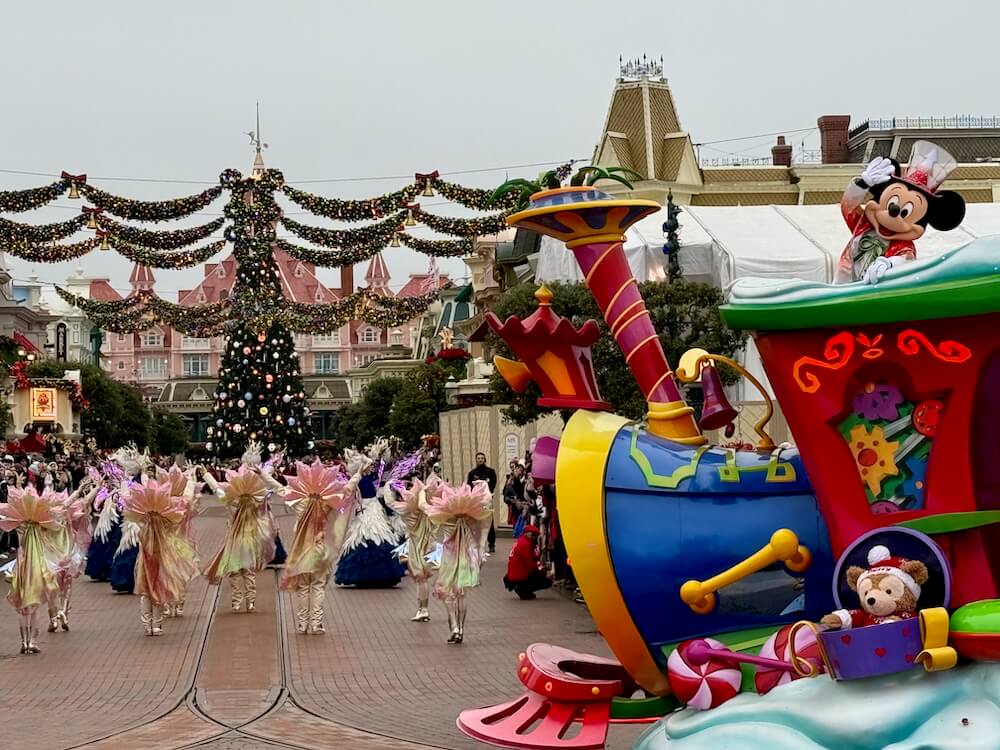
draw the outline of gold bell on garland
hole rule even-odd
[[[96,216],[96,211],[89,211],[88,214],[88,220],[86,226],[87,229],[93,230],[97,230],[98,226]]]
[[[414,210],[420,207],[417,205],[407,205],[407,214],[406,218],[404,222],[404,227],[410,227],[417,226],[418,223],[415,218],[414,214]]]
[[[426,180],[424,183],[424,187],[423,191],[421,195],[424,197],[434,197],[435,193],[432,184],[430,180]]]
[[[398,232],[394,232],[389,245],[390,247],[397,248],[401,247],[401,243]]]
[[[67,197],[70,199],[80,199],[80,193],[76,184],[77,183],[71,183]]]
[[[434,197],[435,193],[433,187],[433,182],[439,178],[439,172],[436,170],[427,174],[418,173],[414,176],[418,184],[422,184],[423,188],[421,195],[424,197]]]
[[[109,251],[111,248],[106,232],[100,231],[96,234],[100,238],[100,242],[99,249],[101,251]]]

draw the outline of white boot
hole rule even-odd
[[[458,632],[455,643],[460,644],[463,642],[464,636],[464,624],[467,612],[465,596],[464,594],[458,596],[456,604],[456,612]]]
[[[448,641],[449,644],[459,643],[459,631],[457,609],[457,603],[454,599],[445,601],[447,611],[450,634]]]
[[[245,585],[245,580],[242,573],[236,573],[229,576],[231,591],[231,607],[234,612],[239,612],[243,605],[246,596]]]
[[[256,571],[249,571],[245,574],[246,590],[246,612],[255,612],[256,590]]]
[[[31,653],[29,650],[29,637],[30,629],[26,624],[19,623],[19,633],[21,640],[20,654],[27,654]]]
[[[176,604],[174,608],[174,616],[178,617],[183,616],[184,612],[185,599],[181,598]]]
[[[428,598],[429,585],[427,581],[420,581],[417,583],[418,591],[418,606],[416,614],[411,619],[412,622],[430,622],[430,617],[428,605],[429,596]]]
[[[140,599],[140,610],[141,614],[140,619],[146,636],[152,636],[152,618],[153,606],[151,601],[147,596],[143,595]]]
[[[152,607],[151,618],[151,635],[156,636],[162,635],[163,606],[155,605]]]
[[[63,631],[69,631],[68,618],[70,607],[73,581],[70,580],[64,592],[61,593],[59,610],[57,617],[60,626]]]
[[[296,588],[296,629],[299,634],[306,634],[308,631],[309,620],[311,609],[311,580],[304,577],[298,581]]]
[[[325,591],[328,575],[313,575],[310,587],[311,591],[310,600],[311,607],[310,618],[310,626],[312,634],[325,634],[324,617],[324,609]]]
[[[48,606],[48,615],[49,619],[48,632],[53,633],[57,631],[59,627],[58,612],[57,602],[51,600]]]

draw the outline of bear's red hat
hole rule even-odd
[[[899,579],[915,598],[919,599],[922,587],[915,581],[911,575],[904,571],[902,566],[907,562],[906,558],[893,557],[888,548],[880,544],[870,549],[868,555],[869,569],[860,575],[858,579],[858,585],[869,576],[877,574],[890,574]]]

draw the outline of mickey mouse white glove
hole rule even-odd
[[[895,167],[890,159],[883,157],[874,157],[868,164],[860,176],[860,180],[864,182],[869,188],[889,181],[895,172]]]
[[[880,256],[869,265],[864,274],[864,282],[871,285],[877,284],[889,269],[893,268],[893,264],[891,259],[884,256]]]

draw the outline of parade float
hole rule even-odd
[[[499,371],[516,391],[535,380],[547,406],[576,410],[559,439],[539,441],[535,481],[554,481],[567,551],[588,608],[616,658],[609,660],[538,643],[519,653],[515,669],[526,693],[508,703],[462,712],[458,729],[483,742],[510,748],[602,748],[615,721],[654,721],[636,748],[857,748],[996,747],[1000,719],[1000,638],[1000,482],[993,463],[1000,453],[1000,238],[982,238],[933,259],[899,261],[846,285],[747,279],[736,284],[722,315],[730,326],[751,331],[798,448],[773,444],[761,419],[756,451],[713,447],[703,435],[678,385],[700,379],[707,395],[700,426],[715,429],[737,415],[724,396],[715,366],[722,358],[693,349],[671,370],[621,249],[626,228],[659,208],[653,201],[615,199],[589,185],[541,191],[509,223],[557,238],[573,253],[649,405],[642,425],[609,413],[598,392],[588,351],[597,334],[593,323],[577,328],[551,311],[547,289],[538,291],[539,309],[525,320],[486,318],[518,357],[496,361]]]

